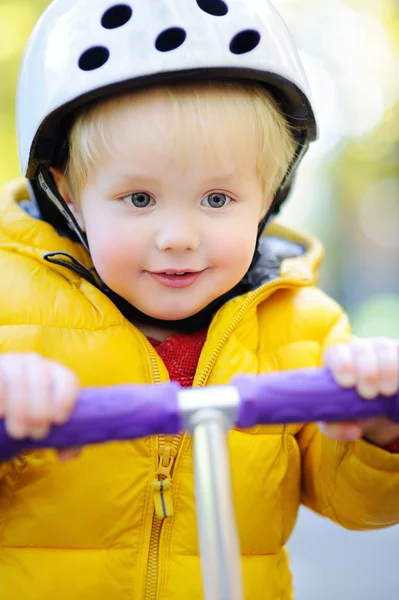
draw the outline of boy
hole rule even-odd
[[[19,130],[22,170],[31,183],[31,201],[24,183],[11,184],[1,198],[0,261],[5,294],[1,301],[1,401],[8,431],[15,437],[43,437],[51,425],[68,419],[80,386],[159,382],[172,378],[187,386],[227,383],[237,373],[259,373],[327,364],[340,385],[355,386],[364,397],[395,393],[399,385],[397,344],[389,340],[352,340],[347,320],[341,309],[313,285],[321,254],[318,242],[273,225],[262,235],[287,196],[294,172],[316,131],[309,90],[298,58],[281,20],[268,2],[254,0],[133,2],[110,6],[105,0],[57,0],[46,11],[33,34],[22,65],[19,93]],[[60,463],[52,452],[29,452],[1,466],[0,493],[1,536],[0,589],[3,598],[181,599],[202,597],[195,515],[190,440],[183,434],[70,450],[77,460]],[[284,545],[292,531],[300,502],[352,529],[382,527],[399,522],[399,457],[395,454],[399,425],[385,421],[331,425],[324,436],[315,425],[257,427],[247,431],[233,431],[230,440],[233,486],[247,599],[292,599],[290,575]]]

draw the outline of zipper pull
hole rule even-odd
[[[150,483],[153,490],[156,516],[160,519],[164,519],[173,515],[173,504],[171,490],[171,471],[174,460],[177,454],[177,450],[173,446],[167,445],[161,445],[158,450],[159,458],[158,468],[155,474],[156,478]]]

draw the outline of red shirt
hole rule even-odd
[[[192,385],[199,359],[207,334],[207,329],[189,334],[174,334],[162,342],[159,342],[151,338],[149,340],[156,350],[158,354],[162,359],[168,371],[171,380],[179,383],[184,387],[191,387]],[[391,453],[399,453],[399,439],[384,448]]]
[[[207,335],[207,329],[189,334],[174,334],[162,342],[149,338],[150,343],[154,346],[158,354],[162,359],[168,371],[171,381],[175,381],[184,387],[190,387],[192,386],[200,355]]]

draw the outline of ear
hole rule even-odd
[[[59,192],[68,206],[69,209],[75,218],[82,231],[85,231],[83,216],[76,201],[73,200],[72,197],[69,184],[67,179],[64,173],[60,169],[56,168],[51,168],[50,170],[55,182]]]

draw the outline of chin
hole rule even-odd
[[[196,314],[201,311],[203,307],[196,308],[191,310],[176,310],[176,307],[167,310],[157,311],[159,310],[150,311],[148,307],[144,309],[139,309],[141,310],[151,317],[161,320],[170,321],[179,321],[190,317]]]

